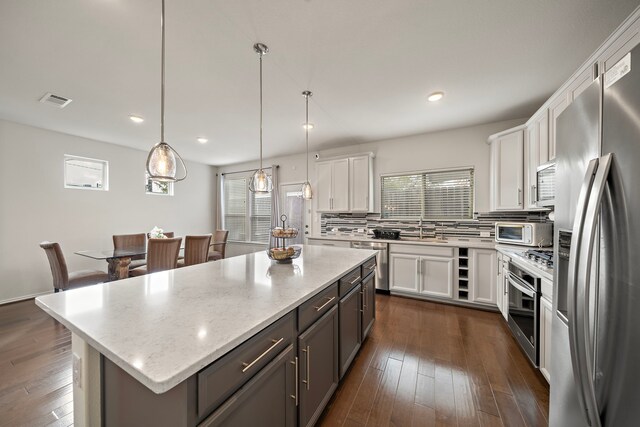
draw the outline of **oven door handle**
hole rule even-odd
[[[508,275],[508,280],[510,284],[523,293],[528,296],[534,299],[536,292],[532,289],[523,285],[516,280],[510,272]]]

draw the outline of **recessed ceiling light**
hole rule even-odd
[[[444,96],[444,93],[442,92],[434,92],[428,96],[428,100],[429,102],[433,102],[441,100]]]
[[[140,123],[144,122],[144,119],[141,117],[133,115],[130,115],[129,117],[131,121],[133,121],[135,123]]]
[[[314,129],[314,125],[315,124],[311,123],[306,124],[306,123],[302,125],[303,127],[303,129],[307,129],[311,130]]]
[[[195,139],[198,140],[196,141],[202,144],[204,144],[208,142],[208,139],[204,137],[199,137]]]

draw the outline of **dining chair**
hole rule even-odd
[[[69,273],[63,253],[59,244],[52,242],[45,241],[40,243],[40,247],[44,249],[48,259],[53,279],[54,292],[91,285],[108,281],[108,274],[99,270],[81,270]]]
[[[203,263],[208,261],[209,249],[212,237],[212,234],[208,234],[204,235],[189,235],[185,236],[185,243],[184,258],[178,261],[178,267],[182,267],[192,265]]]
[[[144,248],[146,244],[147,236],[145,233],[137,233],[139,234],[112,235],[114,250],[120,250]],[[145,255],[137,255],[131,257],[131,262],[129,265],[130,270],[144,266],[146,263]]]
[[[155,272],[173,269],[177,268],[177,262],[182,240],[181,236],[176,238],[152,238],[148,240],[147,247],[147,265],[130,271],[130,277],[140,276]]]
[[[215,233],[212,246],[213,250],[210,251],[208,257],[208,261],[213,261],[223,259],[225,258],[226,245],[228,234],[228,230],[216,230]]]

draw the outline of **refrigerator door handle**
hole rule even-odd
[[[582,351],[579,355],[582,359],[584,392],[587,411],[587,419],[592,427],[600,427],[601,423],[595,390],[594,377],[594,347],[590,345],[589,322],[591,271],[595,241],[599,215],[613,157],[613,154],[608,154],[599,158],[599,165],[594,180],[585,215],[582,237],[582,242],[579,257],[577,283],[576,323],[580,329],[578,337]]]
[[[567,280],[568,290],[568,326],[571,361],[574,377],[578,390],[578,399],[581,406],[587,417],[587,420],[591,426],[590,418],[588,415],[585,391],[583,361],[581,348],[580,333],[580,329],[578,326],[576,313],[577,299],[577,272],[581,250],[582,236],[586,211],[593,184],[595,174],[599,163],[599,159],[592,159],[588,165],[579,195],[577,205],[571,239],[571,247],[568,266],[568,276]]]

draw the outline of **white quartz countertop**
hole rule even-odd
[[[535,276],[543,278],[553,282],[553,274],[554,270],[529,259],[524,256],[525,249],[519,248],[514,248],[513,246],[501,245],[497,245],[496,250],[510,257],[510,258],[516,265]]]
[[[376,254],[376,251],[305,245],[302,251],[302,255],[291,264],[277,264],[269,260],[264,251],[178,269],[37,297],[36,304],[140,382],[156,393],[162,393],[169,390],[214,361],[334,282],[347,272]]]
[[[492,249],[497,245],[493,239],[479,239],[471,238],[467,239],[455,238],[448,238],[445,240],[438,240],[431,238],[424,238],[422,239],[410,237],[402,237],[398,240],[380,239],[375,239],[371,237],[347,235],[322,235],[318,236],[308,236],[309,239],[344,241],[356,241],[377,242],[395,244],[408,244],[432,246],[460,247],[467,248]]]

